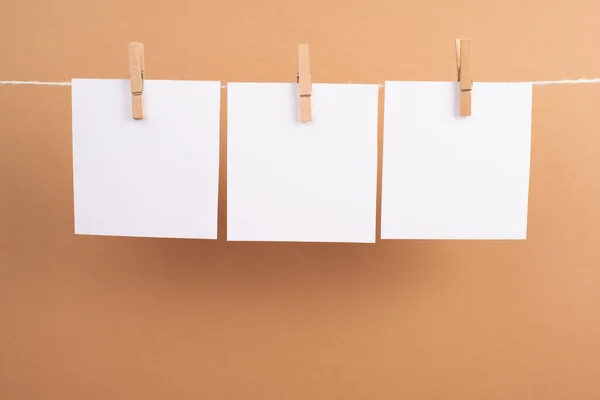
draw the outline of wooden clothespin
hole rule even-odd
[[[307,122],[312,121],[311,101],[312,91],[309,56],[309,46],[306,44],[300,44],[298,52],[298,75],[297,80],[299,84],[300,102],[300,110],[301,122]]]
[[[458,80],[460,84],[460,116],[471,116],[471,95],[472,91],[471,58],[471,41],[468,39],[456,39],[456,52],[458,76]]]
[[[144,51],[144,44],[137,42],[130,42],[128,46],[129,52],[129,77],[131,89],[132,101],[132,113],[133,119],[139,120],[144,118],[143,102],[144,76],[145,72]]]

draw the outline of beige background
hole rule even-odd
[[[219,241],[201,241],[73,236],[70,87],[0,86],[0,399],[347,399],[599,399],[600,387],[600,85],[559,85],[534,88],[531,185],[528,241],[518,242],[387,241],[371,245],[251,243],[226,243],[225,167],[226,122],[223,118]],[[455,80],[455,37],[472,38],[474,78],[480,81],[513,81],[600,77],[600,3],[596,0],[562,1],[324,0],[145,0],[5,0],[0,15],[0,80],[68,81],[73,77],[126,78],[128,40],[145,41],[147,76],[151,79],[205,79],[227,81],[294,81],[298,42],[310,43],[314,82],[383,82],[387,80]]]

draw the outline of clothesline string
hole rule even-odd
[[[596,84],[600,83],[600,78],[584,78],[582,79],[552,80],[523,82],[521,83],[530,83],[533,85],[547,85],[570,84]],[[14,80],[12,81],[0,81],[0,85],[21,85],[44,86],[71,86],[71,82],[47,81],[20,81]],[[384,88],[385,84],[378,83],[377,85],[381,88]],[[222,85],[221,88],[226,89],[228,85]]]

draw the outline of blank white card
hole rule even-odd
[[[289,83],[228,83],[228,128],[227,189],[228,205],[227,222],[228,240],[237,241],[342,242],[374,242],[376,218],[378,85],[312,84],[312,104],[313,122],[300,123],[298,85]]]
[[[72,82],[73,150],[75,234],[156,237],[217,239],[219,154],[220,82],[168,81],[146,80],[144,84],[144,103],[145,119],[132,120],[130,87],[128,80],[76,79]]]
[[[459,117],[458,83],[430,82],[385,82],[385,101],[382,203],[382,239],[526,239],[529,176],[532,97],[532,85],[525,83],[474,83],[472,97],[472,117]]]

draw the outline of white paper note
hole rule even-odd
[[[377,85],[313,84],[312,101],[313,122],[300,123],[298,85],[289,83],[228,83],[228,181],[227,186],[228,208],[228,240],[237,241],[342,242],[375,242],[377,167],[377,125],[378,89]]]
[[[385,99],[382,205],[382,239],[526,239],[530,152],[532,97],[532,85],[524,83],[474,83],[472,97],[472,117],[459,117],[458,83],[432,82],[385,82]]]
[[[219,154],[220,82],[168,81],[146,80],[144,86],[144,120],[132,120],[129,80],[76,79],[72,83],[73,146],[75,234],[128,236],[217,239],[217,225]]]

